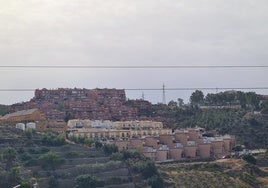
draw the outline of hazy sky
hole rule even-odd
[[[107,65],[111,66],[118,65],[130,66],[139,65],[268,65],[268,0],[262,0],[0,0],[0,65]],[[166,88],[213,87],[259,87],[268,86],[267,79],[268,68],[220,69],[36,69],[0,68],[0,89],[22,89],[76,87],[81,88],[160,88],[165,84]],[[0,104],[9,104],[28,100],[33,97],[34,92],[14,92],[0,91]],[[162,101],[162,91],[127,91],[127,98],[141,98],[143,92],[146,99],[154,103]],[[193,91],[166,91],[166,100],[181,98],[187,100]],[[257,93],[268,94],[268,90],[258,90]],[[216,91],[204,91],[204,93],[211,92],[215,93]]]

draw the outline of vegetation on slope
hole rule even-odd
[[[154,118],[163,120],[167,126],[175,130],[175,129],[191,127],[200,127],[204,128],[212,134],[228,134],[235,135],[239,143],[244,145],[248,148],[266,148],[268,144],[268,100],[261,99],[257,94],[251,92],[247,93],[239,92],[225,92],[217,94],[208,94],[205,98],[201,91],[195,91],[190,98],[191,104],[189,105],[182,105],[178,102],[172,101],[167,105],[159,104],[153,106],[149,114]]]
[[[30,187],[33,183],[37,182],[40,187],[62,187],[66,188],[83,187],[85,184],[92,187],[96,186],[107,187],[133,187],[134,185],[125,162],[116,160],[110,160],[109,156],[103,151],[101,146],[98,150],[94,147],[82,146],[75,144],[68,144],[62,141],[62,137],[54,133],[50,132],[43,134],[33,132],[31,137],[27,137],[25,133],[10,127],[7,131],[5,126],[0,126],[1,130],[0,131],[1,138],[0,147],[0,188],[11,187],[20,184],[25,188]]]
[[[267,187],[268,176],[268,172],[262,169],[262,166],[253,164],[252,163],[242,159],[223,159],[218,161],[210,162],[206,162],[180,163],[158,164],[157,166],[164,181],[165,187],[182,187],[186,188],[197,187],[207,187],[220,188],[224,187],[233,188],[248,188],[255,187],[253,188]],[[259,156],[255,157],[256,161],[260,161]]]

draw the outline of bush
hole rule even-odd
[[[24,153],[20,155],[20,159],[23,161],[27,161],[33,158],[31,156],[28,152],[24,152]]]
[[[48,185],[49,183],[49,188],[57,188],[59,185],[59,183],[56,177],[54,176],[50,176],[49,178]]]
[[[142,169],[143,167],[142,172],[143,175],[146,179],[158,174],[157,169],[154,163],[155,162],[149,161],[142,167]]]
[[[39,154],[39,149],[35,148],[29,148],[28,151],[30,154]]]
[[[13,165],[17,158],[17,151],[12,147],[8,147],[3,151],[2,156],[3,159],[6,164],[6,169],[10,169]]]
[[[255,186],[261,183],[256,179],[256,178],[252,176],[248,173],[247,172],[243,172],[242,177],[243,180],[252,185],[256,185]]]
[[[99,149],[103,147],[103,144],[99,141],[95,141],[95,143],[94,144],[96,149]]]
[[[84,144],[88,146],[91,146],[93,144],[93,140],[85,137],[80,136],[76,137],[75,136],[71,136],[70,135],[69,140],[78,144]]]
[[[162,178],[160,176],[156,175],[155,175],[151,177],[147,180],[148,184],[152,187],[150,188],[162,188],[164,187],[164,183]]]
[[[251,154],[247,154],[245,155],[244,156],[243,154],[242,159],[251,164],[256,165],[257,161],[254,156],[250,155]]]
[[[124,180],[122,178],[118,177],[112,177],[110,178],[106,181],[110,184],[120,184],[124,182]]]
[[[31,186],[29,182],[25,180],[24,180],[20,183],[21,187],[22,188],[31,188]]]
[[[111,155],[113,153],[119,152],[118,151],[118,147],[116,145],[112,144],[104,144],[103,146],[103,150],[106,154]]]
[[[51,150],[48,148],[43,146],[43,147],[40,148],[40,153],[44,154],[45,153],[49,152]]]
[[[42,167],[42,168],[55,170],[55,168],[63,164],[65,161],[64,159],[60,157],[54,152],[49,152],[45,154],[44,154],[38,158],[39,163]]]
[[[36,159],[32,159],[34,158],[30,159],[24,164],[27,166],[38,166],[39,165],[39,161]]]
[[[98,179],[94,176],[90,174],[84,174],[86,175],[81,175],[77,176],[75,180],[76,182],[76,188],[89,188],[89,187],[91,188],[102,187],[104,186],[104,182]]]
[[[20,175],[19,177],[20,172],[18,168],[11,168],[8,173],[7,179],[8,177],[8,183],[11,185],[15,185],[19,183],[20,181]]]
[[[61,146],[65,144],[65,139],[61,136],[60,136],[55,133],[51,132],[46,132],[42,137],[42,142],[44,145],[51,146]]]
[[[75,158],[79,156],[79,153],[72,151],[68,151],[70,152],[66,153],[65,157],[68,158]]]

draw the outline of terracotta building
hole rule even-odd
[[[99,121],[81,120],[69,120],[67,131],[68,136],[80,136],[90,138],[94,140],[101,140],[116,145],[120,149],[137,149],[142,151],[144,155],[156,161],[175,160],[181,160],[190,158],[194,159],[203,158],[218,158],[230,153],[235,144],[235,139],[231,136],[227,136],[207,137],[203,136],[204,129],[199,128],[195,128],[180,130],[176,130],[173,134],[171,129],[164,129],[162,122],[146,121],[118,121],[114,122],[110,121]]]
[[[45,119],[43,114],[37,109],[28,109],[30,110],[26,110],[18,111],[13,113],[7,114],[4,116],[0,118],[0,121],[4,122],[13,123],[11,124],[19,123],[36,122],[44,121]]]
[[[201,159],[202,158],[210,158],[211,156],[211,151],[212,153],[211,148],[211,143],[201,143],[199,144],[198,145],[197,152]],[[230,151],[232,150],[227,150]]]

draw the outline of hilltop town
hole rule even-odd
[[[225,184],[229,187],[236,183],[242,187],[249,187],[256,184],[265,186],[266,176],[266,154],[260,154],[257,158],[258,166],[250,166],[241,159],[226,159],[230,157],[240,158],[245,154],[247,160],[254,165],[256,159],[248,154],[248,149],[265,148],[267,141],[267,115],[268,104],[265,96],[234,91],[215,94],[208,94],[205,98],[201,91],[194,92],[190,98],[191,104],[187,105],[171,101],[167,104],[158,104],[154,105],[144,100],[128,100],[124,90],[110,89],[76,89],[37,89],[34,96],[30,101],[1,107],[2,116],[0,120],[1,137],[0,142],[0,153],[3,157],[0,164],[2,171],[0,186],[14,185],[22,180],[27,179],[28,184],[34,185],[38,182],[40,186],[48,187],[56,183],[61,187],[73,187],[79,182],[78,178],[85,178],[83,174],[90,171],[89,178],[95,181],[96,185],[111,187],[160,187],[180,185],[175,179],[179,178],[176,174],[179,165],[182,175],[187,177],[189,173],[188,168],[195,170],[200,177],[189,175],[197,180],[189,181],[183,181],[187,188],[198,184],[200,179],[206,175],[198,169],[202,168],[207,175],[214,176],[214,184]],[[23,169],[10,184],[8,177],[12,169]],[[18,164],[8,163],[6,153],[11,151],[18,155],[14,159]],[[45,166],[44,157],[56,158],[58,162]],[[107,178],[101,175],[102,168],[107,172]],[[222,174],[224,179],[215,178],[215,174]],[[229,173],[235,173],[236,180],[232,179]],[[123,178],[113,175],[119,172]],[[203,180],[202,185],[208,185],[207,181]],[[184,166],[184,162],[194,162]],[[15,168],[9,169],[7,165],[11,165]],[[67,150],[63,148],[72,148],[72,151]],[[41,174],[36,175],[37,169]],[[239,173],[244,173],[241,178]],[[55,165],[60,169],[55,169]],[[230,166],[234,165],[234,169]]]
[[[142,100],[127,100],[126,95],[124,90],[120,89],[80,89],[76,88],[72,89],[64,88],[58,89],[40,89],[35,90],[35,95],[30,101],[11,105],[10,112],[14,112],[29,109],[38,108],[45,116],[47,120],[62,121],[68,119],[82,119],[105,120],[134,120],[140,118],[139,112],[150,109],[152,104],[148,101]]]
[[[1,121],[11,124],[16,124],[16,128],[23,130],[28,129],[35,129],[39,131],[52,130],[62,134],[65,138],[76,137],[83,137],[95,140],[99,140],[106,143],[114,144],[120,149],[140,149],[144,155],[155,161],[179,160],[190,158],[196,159],[201,158],[219,158],[229,155],[235,145],[235,138],[230,136],[204,137],[205,129],[199,128],[172,131],[172,128],[164,127],[163,122],[150,120],[139,120],[138,111],[151,108],[151,104],[147,101],[141,100],[131,100],[127,101],[124,90],[108,89],[96,89],[92,90],[82,89],[63,89],[51,90],[43,89],[41,90],[36,90],[34,98],[28,102],[19,104],[15,104],[11,106],[11,110],[16,112],[8,114],[2,117]],[[29,110],[23,110],[21,109],[33,108]],[[131,102],[131,107],[126,104]],[[148,117],[143,119],[150,119]]]

